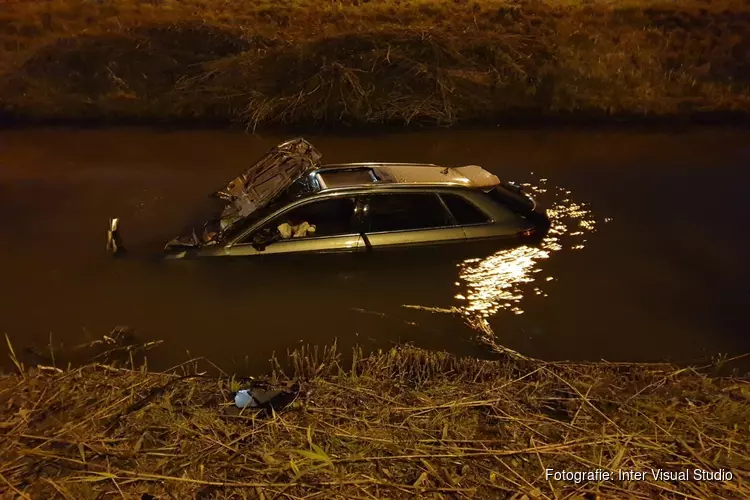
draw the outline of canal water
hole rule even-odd
[[[486,322],[496,343],[528,355],[550,360],[672,361],[704,364],[720,354],[737,355],[750,351],[750,279],[748,222],[750,193],[750,131],[705,129],[686,132],[560,131],[491,130],[410,132],[361,136],[307,136],[329,162],[366,161],[429,162],[448,165],[479,164],[506,180],[522,183],[552,210],[554,229],[540,247],[476,247],[396,254],[162,262],[154,257],[212,192],[287,137],[215,131],[162,131],[143,129],[72,130],[58,129],[0,130],[0,331],[7,333],[18,353],[60,351],[100,338],[120,324],[134,328],[140,341],[163,341],[148,353],[149,366],[161,369],[201,355],[228,371],[263,372],[271,356],[305,344],[337,344],[344,351],[357,344],[371,350],[405,342],[464,355],[491,357],[493,353],[470,322]],[[122,236],[132,256],[116,261],[103,252],[107,221],[112,215],[121,218]]]

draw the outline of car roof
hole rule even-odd
[[[324,165],[314,171],[310,174],[317,185],[319,191],[325,191],[335,189],[355,188],[376,189],[382,187],[405,186],[436,186],[478,188],[490,188],[500,184],[500,179],[495,175],[476,165],[469,165],[457,167],[446,167],[432,164],[420,163],[351,163]]]

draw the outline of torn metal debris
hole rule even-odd
[[[311,143],[302,138],[296,138],[275,146],[259,161],[229,182],[225,187],[214,192],[213,196],[227,202],[219,217],[209,221],[200,228],[191,230],[185,235],[176,238],[167,244],[166,249],[187,248],[218,243],[226,233],[234,227],[238,222],[246,219],[258,210],[269,204],[296,181],[319,167],[322,156]]]

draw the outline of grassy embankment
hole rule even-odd
[[[302,386],[294,404],[270,414],[234,408],[229,393],[248,381],[162,373],[95,365],[64,371],[51,368],[27,370],[18,364],[19,374],[0,376],[1,449],[0,454],[0,490],[21,498],[161,498],[487,498],[750,498],[750,381],[713,377],[692,369],[667,365],[546,363],[511,355],[503,361],[479,361],[405,347],[365,357],[355,355],[351,369],[342,369],[334,350],[298,352],[292,356],[290,376]],[[544,469],[583,471],[603,470],[698,469],[731,471],[732,481],[584,481],[578,484],[544,479]],[[290,380],[275,367],[275,384],[288,385]]]
[[[362,0],[334,1],[294,0],[239,2],[212,0],[57,0],[22,2],[9,1],[0,8],[0,111],[4,117],[131,120],[212,120],[248,124],[338,124],[419,123],[447,125],[478,120],[507,121],[556,117],[685,117],[697,114],[750,116],[750,4],[742,0],[516,0]]]

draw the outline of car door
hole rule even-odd
[[[450,215],[436,194],[427,192],[390,192],[373,194],[359,199],[358,212],[364,213],[363,229],[366,234],[368,244],[373,250],[412,247],[426,245],[456,243],[466,240],[461,228],[455,225]]]
[[[227,254],[234,256],[264,255],[296,253],[343,253],[364,250],[365,246],[356,226],[354,216],[355,199],[351,197],[338,196],[319,200],[312,200],[278,212],[267,222],[249,232],[227,248]],[[288,230],[301,229],[304,222],[314,227],[315,231],[305,234],[289,235]],[[286,234],[282,234],[281,226],[286,224],[289,226],[282,228]]]

